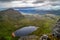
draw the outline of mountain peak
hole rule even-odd
[[[4,18],[14,20],[18,20],[24,17],[20,12],[15,10],[11,8],[10,8],[6,10],[0,11],[1,16]],[[4,16],[3,17],[3,15],[4,15]]]
[[[8,8],[10,9],[6,9],[9,10],[15,10],[12,8]]]
[[[1,11],[2,13],[9,14],[20,14],[20,15],[22,14],[18,11],[13,9],[14,8],[11,8]]]
[[[3,11],[17,11],[13,9],[14,8],[10,8],[6,10]]]

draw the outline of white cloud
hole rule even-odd
[[[58,9],[60,6],[60,0],[21,0],[15,1],[17,0],[13,1],[12,0],[9,2],[3,2],[5,3],[1,2],[0,3],[0,8],[5,8],[18,7],[39,7],[39,9]],[[38,2],[36,3],[33,2]],[[42,1],[44,2],[41,2]]]

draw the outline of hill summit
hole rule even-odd
[[[18,20],[24,17],[20,12],[15,10],[11,8],[9,8],[9,9],[1,11],[0,12],[0,17],[4,18],[2,19],[7,19]]]

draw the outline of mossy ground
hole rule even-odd
[[[42,35],[43,34],[50,34],[51,32],[52,27],[53,27],[57,20],[51,19],[44,19],[36,20],[38,19],[35,20],[23,19],[19,21],[16,21],[6,20],[0,21],[0,40],[17,40],[18,38],[17,37],[15,38],[12,37],[11,33],[18,29],[19,29],[26,26],[31,26],[29,25],[39,27],[36,31],[31,34],[34,34],[38,36]]]

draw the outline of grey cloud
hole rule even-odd
[[[32,3],[35,3],[33,4],[39,3],[43,3],[45,1],[37,1]]]
[[[60,0],[48,0],[51,1],[60,1]]]
[[[18,5],[10,2],[12,1],[22,1],[22,3],[26,3],[27,0],[26,1],[24,0],[0,0],[0,7],[5,7],[6,8],[14,6],[13,5]],[[49,5],[56,6],[56,5],[60,6],[60,1],[59,3],[60,0],[48,0],[50,2]],[[31,3],[33,4],[44,3],[46,2],[44,1],[48,1],[46,0],[37,0]],[[36,6],[38,6],[37,4]],[[56,3],[56,1],[57,1],[57,2]],[[45,5],[46,4],[44,4],[44,5]],[[17,7],[18,7],[19,6],[17,6]]]
[[[34,4],[39,3],[44,3],[46,1],[53,2],[60,1],[60,0],[35,0],[37,1],[33,2]]]
[[[36,4],[37,3],[42,3],[47,0],[37,0],[34,2],[32,2]]]
[[[33,3],[41,3],[45,1],[60,1],[60,0],[35,0],[37,1]],[[16,1],[23,1],[21,0],[0,0],[0,2],[5,2]]]
[[[0,2],[5,2],[16,1],[20,1],[18,0],[0,0]]]
[[[51,3],[52,6],[57,6],[58,5],[59,7],[60,3],[58,2],[59,3],[55,2],[57,3]]]
[[[2,2],[11,1],[15,1],[13,0],[0,0]]]

